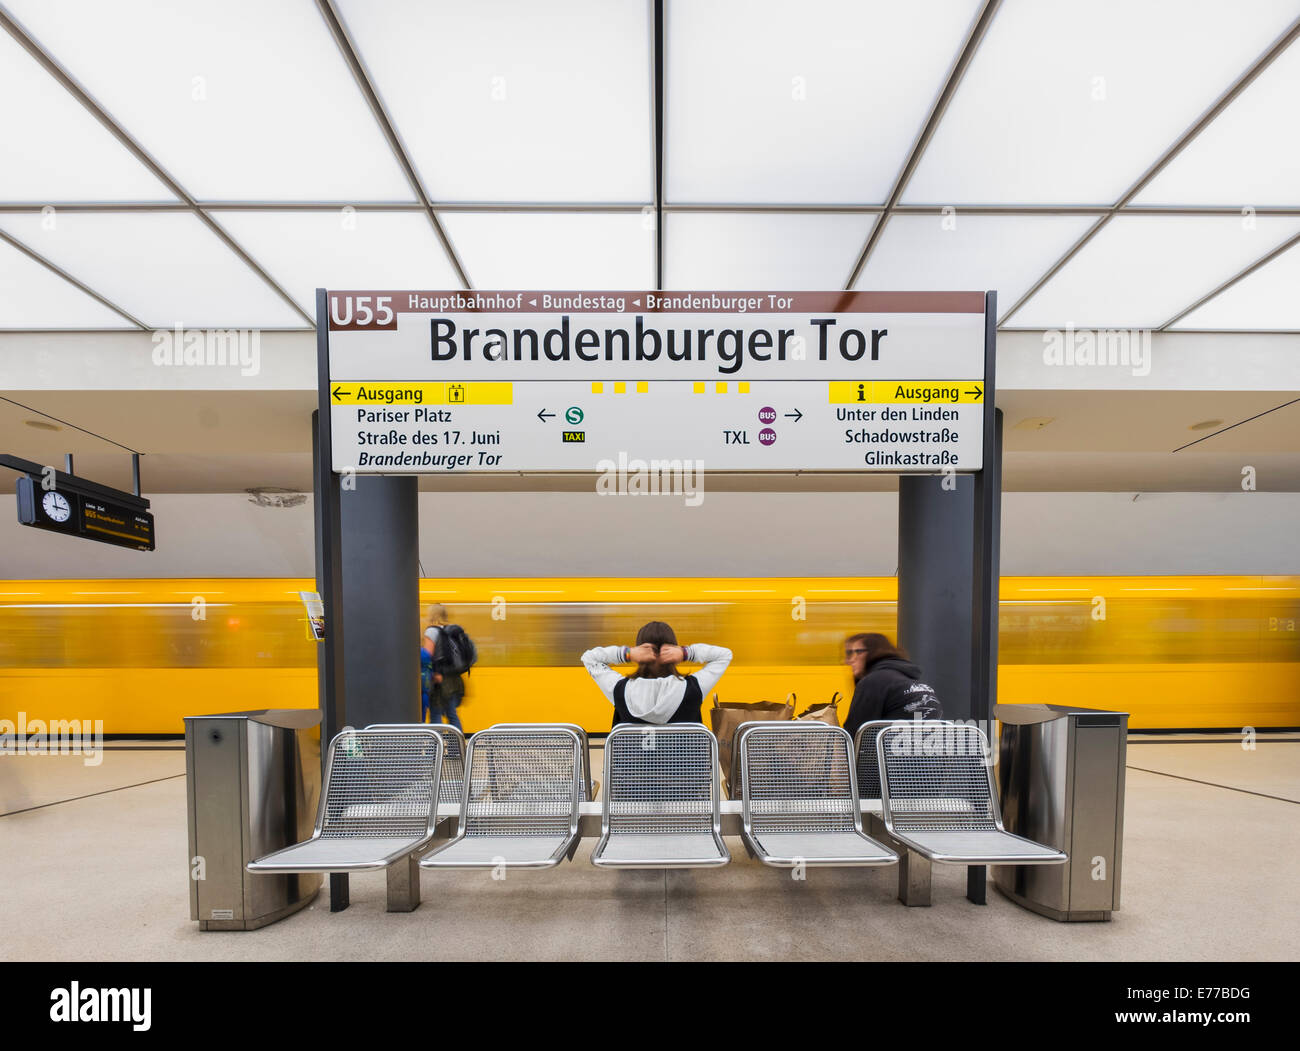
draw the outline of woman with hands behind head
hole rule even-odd
[[[733,652],[725,648],[703,644],[680,646],[671,627],[664,622],[650,622],[639,629],[634,646],[609,646],[591,649],[582,655],[582,662],[615,708],[613,724],[630,723],[666,724],[701,721],[701,706],[704,695],[713,688],[731,661]],[[682,676],[676,666],[683,662],[701,662],[705,666],[694,674]],[[619,674],[610,665],[635,662],[637,670],[627,677]]]

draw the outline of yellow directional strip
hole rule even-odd
[[[364,405],[387,405],[398,404],[421,405],[508,405],[513,403],[513,384],[508,382],[421,383],[416,382],[335,382],[330,386],[331,404]]]
[[[837,381],[829,383],[829,402],[833,404],[937,404],[982,403],[984,395],[984,383],[979,380],[913,380],[887,381]]]

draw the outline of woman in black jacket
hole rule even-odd
[[[908,659],[906,653],[893,645],[887,637],[879,634],[856,634],[845,640],[845,662],[851,667],[856,685],[844,728],[852,738],[864,723],[884,719],[942,719],[942,708],[933,688],[920,680],[920,669]]]

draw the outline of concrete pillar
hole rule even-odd
[[[340,495],[346,719],[356,729],[377,722],[418,722],[421,715],[419,645],[422,626],[419,595],[417,478],[355,475],[348,483],[355,482],[355,489],[344,488]]]
[[[935,689],[946,718],[967,719],[972,717],[972,630],[973,604],[975,481],[972,475],[904,476],[899,478],[898,642],[921,669],[923,680]]]

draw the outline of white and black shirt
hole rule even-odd
[[[705,664],[698,672],[688,676],[668,676],[661,678],[625,677],[609,665],[627,662],[627,649],[622,646],[610,646],[591,649],[582,655],[582,663],[616,709],[616,721],[632,721],[662,725],[676,721],[699,721],[701,698],[714,687],[728,666],[733,656],[729,649],[702,644],[696,644],[686,648],[688,662]]]

